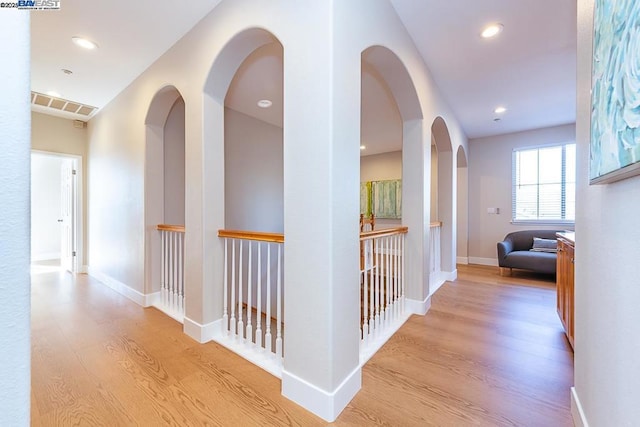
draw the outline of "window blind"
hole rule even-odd
[[[514,222],[522,221],[557,222],[573,222],[575,218],[575,144],[565,144],[561,145],[519,149],[513,150],[512,175],[512,217]]]

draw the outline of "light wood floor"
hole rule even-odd
[[[280,395],[280,381],[214,343],[198,344],[182,333],[181,325],[154,309],[143,309],[90,278],[59,273],[47,273],[32,276],[32,426],[104,426],[213,425],[237,426],[292,425],[310,426],[327,424]],[[536,280],[534,276],[500,277],[496,268],[460,266],[458,281],[444,284],[433,298],[431,311],[424,317],[413,316],[393,338],[363,368],[363,388],[338,419],[335,425],[442,426],[571,426],[569,389],[573,382],[573,356],[555,312],[555,288],[553,282]]]

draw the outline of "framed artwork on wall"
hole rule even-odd
[[[610,183],[640,174],[640,0],[595,0],[592,81],[591,133],[590,150],[590,184]]]
[[[376,218],[387,219],[401,219],[402,209],[402,185],[401,180],[385,180],[383,181],[375,181],[361,182],[360,187],[360,213],[368,217],[373,213]]]

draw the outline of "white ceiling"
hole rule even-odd
[[[576,0],[390,0],[415,42],[439,87],[462,125],[468,137],[472,138],[575,122],[576,100],[576,53],[577,49]],[[497,22],[504,24],[504,31],[494,39],[482,39],[479,35],[483,26]],[[509,109],[498,123],[493,121],[496,116],[493,111],[500,104]]]
[[[425,60],[442,92],[470,138],[575,122],[576,1],[570,0],[391,0]],[[38,92],[57,91],[63,98],[102,108],[221,1],[203,0],[189,3],[189,7],[178,1],[139,0],[135,2],[116,0],[105,2],[65,0],[60,11],[32,12],[32,90]],[[282,51],[275,43],[256,51],[242,66],[227,97],[227,106],[281,126],[282,96]],[[400,149],[397,136],[399,117],[385,82],[366,64],[363,68],[363,121],[362,138],[369,154]],[[480,28],[489,22],[502,22],[504,32],[497,39],[485,40],[479,37]],[[94,51],[86,51],[72,44],[71,37],[76,35],[86,36],[96,41],[101,47]],[[266,97],[275,102],[269,110],[257,109],[255,102]],[[493,109],[502,104],[509,110],[495,123]],[[70,77],[61,72],[63,68],[75,71]]]
[[[188,7],[182,1],[135,0],[110,0],[106,1],[62,0],[60,11],[31,11],[31,69],[32,91],[45,94],[50,91],[58,92],[62,98],[101,108],[109,102],[214,8],[222,0],[201,0],[188,2]],[[82,36],[98,43],[99,48],[91,51],[80,48],[71,42],[72,36]],[[60,69],[73,70],[73,75],[65,75]]]

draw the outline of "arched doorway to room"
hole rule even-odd
[[[457,181],[456,226],[456,237],[457,239],[456,250],[457,255],[456,260],[456,264],[468,264],[468,177],[467,156],[463,146],[459,146],[457,152],[456,158],[457,170]]]
[[[145,283],[146,294],[151,295],[149,303],[182,323],[184,316],[184,248],[185,204],[185,103],[179,91],[173,86],[166,86],[158,91],[151,102],[145,121],[146,129],[145,162]]]
[[[432,229],[431,244],[433,251],[437,251],[437,257],[432,256],[430,294],[434,293],[445,281],[455,279],[456,271],[455,237],[456,233],[455,201],[452,145],[447,126],[442,117],[436,117],[431,127],[432,150],[437,156],[437,174],[432,174],[432,178],[437,180],[434,184],[432,181],[432,188],[437,188],[437,197],[431,201],[436,204],[436,208],[431,211],[437,215],[432,221]]]

